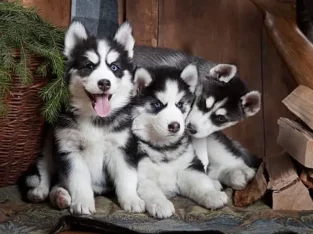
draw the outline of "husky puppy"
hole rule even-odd
[[[84,26],[78,22],[73,22],[66,33],[64,53],[68,61],[68,69],[70,100],[70,107],[68,111],[62,114],[54,129],[54,149],[53,160],[50,159],[48,151],[37,163],[40,179],[33,177],[26,180],[29,185],[35,185],[28,193],[28,199],[35,201],[41,201],[47,197],[51,184],[51,178],[53,174],[49,168],[54,160],[59,184],[52,189],[53,193],[62,198],[70,196],[70,212],[76,214],[89,214],[95,211],[94,193],[100,194],[106,192],[109,188],[108,183],[109,179],[113,182],[119,203],[124,210],[131,212],[142,212],[145,208],[145,203],[137,194],[137,185],[138,179],[136,167],[136,154],[133,154],[132,146],[133,139],[130,130],[133,93],[134,84],[132,75],[134,70],[132,61],[134,44],[135,43],[130,25],[126,22],[120,26],[112,40],[90,36]]]
[[[134,75],[135,83],[137,84],[138,96],[133,113],[132,133],[137,137],[138,143],[138,154],[141,159],[138,164],[138,172],[139,176],[138,189],[138,194],[146,202],[146,209],[150,215],[159,218],[164,218],[169,217],[175,212],[173,204],[167,199],[173,196],[180,195],[190,198],[199,204],[207,208],[219,208],[226,204],[228,199],[226,194],[222,192],[220,182],[211,180],[205,173],[203,165],[196,155],[192,145],[191,138],[185,130],[185,122],[195,96],[194,93],[198,83],[198,74],[196,66],[191,64],[183,70],[169,67],[149,69],[139,68]]]
[[[199,76],[199,84],[196,92],[197,100],[188,119],[189,125],[189,132],[194,138],[193,142],[195,149],[199,149],[197,152],[198,156],[206,166],[211,159],[209,174],[213,179],[218,179],[223,183],[237,189],[243,189],[254,176],[255,172],[251,167],[256,167],[259,162],[257,158],[239,144],[225,135],[221,131],[249,117],[254,115],[259,111],[261,102],[259,92],[255,91],[249,92],[245,85],[237,74],[237,66],[226,64],[215,64],[200,57],[192,56],[182,52],[165,48],[155,48],[144,46],[135,46],[134,62],[137,66],[144,67],[155,67],[165,65],[180,69],[182,69],[190,63],[197,65]],[[208,102],[210,108],[199,108],[199,106],[206,107],[202,100],[209,97]],[[223,120],[223,115],[217,115],[221,110],[228,114],[224,114],[227,118]],[[208,141],[205,148],[206,141]]]
[[[221,182],[235,189],[243,189],[254,176],[256,172],[248,166],[255,166],[254,164],[257,160],[247,150],[243,148],[236,142],[227,137],[220,131],[256,114],[260,110],[261,102],[261,97],[259,91],[249,91],[245,85],[237,75],[237,69],[235,66],[226,64],[219,64],[210,69],[207,79],[203,80],[202,85],[202,93],[198,96],[188,117],[186,122],[188,131],[193,137],[193,143],[197,153],[205,165],[209,164],[208,175],[213,179],[217,179]]]

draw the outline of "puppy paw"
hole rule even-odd
[[[213,190],[212,191],[208,191],[201,200],[200,203],[200,204],[209,209],[213,209],[220,208],[227,204],[228,202],[228,197],[226,193],[224,192]]]
[[[42,202],[48,197],[49,192],[49,188],[42,186],[38,186],[40,187],[34,188],[28,191],[27,198],[31,201],[35,203]]]
[[[70,212],[71,214],[80,215],[90,215],[96,211],[95,206],[95,202],[93,197],[89,197],[91,198],[78,198],[74,199],[74,197],[72,203],[70,206]]]
[[[156,199],[151,202],[152,203],[146,204],[146,208],[149,214],[154,217],[161,219],[170,217],[175,213],[175,209],[173,203],[170,201],[166,199]]]
[[[138,196],[131,196],[129,197],[128,197],[121,199],[120,204],[121,208],[128,212],[136,213],[140,213],[145,211],[145,202]]]
[[[228,181],[227,185],[228,185],[234,189],[237,190],[241,190],[245,188],[251,179],[253,179],[255,175],[255,170],[249,167],[245,166],[243,167],[239,167],[233,168],[228,171],[228,177],[227,181]]]
[[[68,208],[71,204],[71,197],[68,191],[61,187],[58,187],[54,189],[50,192],[50,200],[53,205],[62,210]]]
[[[30,175],[32,176],[28,176],[25,181],[26,185],[32,188],[39,187],[40,183],[40,179],[38,175]]]

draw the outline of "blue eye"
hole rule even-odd
[[[162,103],[160,101],[156,101],[156,102],[151,103],[151,106],[155,109],[160,109],[162,107]]]
[[[112,65],[111,63],[110,68],[113,72],[115,72],[119,69],[117,65],[113,64]]]
[[[183,106],[185,104],[181,101],[177,103],[176,105],[180,110]]]

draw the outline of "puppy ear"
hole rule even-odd
[[[74,47],[80,42],[87,39],[88,37],[88,33],[86,29],[82,23],[77,21],[75,21],[71,23],[65,35],[64,46],[64,55],[68,58],[69,58],[71,57],[71,53]]]
[[[190,64],[182,71],[181,75],[181,79],[182,79],[189,85],[189,89],[191,92],[195,92],[196,87],[198,83],[198,72],[197,68],[194,64]]]
[[[144,88],[148,86],[152,81],[152,78],[150,74],[146,69],[142,68],[138,68],[135,72],[134,76],[134,80],[137,94],[140,94]]]
[[[252,91],[248,93],[241,97],[241,103],[244,110],[245,115],[248,117],[255,115],[260,109],[261,107],[261,95],[259,91]]]
[[[219,64],[211,68],[209,76],[217,79],[223,82],[227,83],[235,76],[237,72],[237,68],[235,65],[227,64]]]
[[[115,35],[114,39],[123,46],[128,53],[128,55],[131,59],[133,57],[133,53],[135,42],[134,38],[132,34],[132,29],[131,25],[127,22],[124,22],[124,23],[120,25]]]

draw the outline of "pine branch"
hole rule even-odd
[[[37,74],[42,76],[45,77],[47,76],[48,70],[50,65],[49,62],[46,61],[42,63],[36,70],[36,72]]]
[[[33,80],[32,78],[32,74],[28,66],[29,64],[29,60],[28,56],[29,56],[26,52],[26,51],[23,45],[21,43],[20,50],[20,60],[18,64],[14,67],[14,71],[16,75],[20,78],[22,84],[25,85],[31,84]]]
[[[42,98],[46,103],[42,110],[43,116],[49,121],[47,122],[53,123],[57,118],[63,106],[67,103],[68,103],[69,97],[68,90],[64,81],[59,79],[51,82],[40,92],[40,94]]]
[[[61,109],[62,105],[66,104],[68,100],[68,91],[64,79],[64,64],[62,52],[63,48],[64,32],[39,17],[36,9],[25,8],[16,2],[12,3],[4,2],[0,2],[0,102],[8,91],[10,90],[11,82],[10,70],[20,77],[19,78],[22,84],[29,84],[33,81],[31,72],[29,68],[30,56],[35,55],[42,57],[43,61],[36,69],[36,73],[45,76],[50,72],[53,74],[54,79],[46,86],[41,90],[40,95],[43,99],[45,104],[42,110],[45,117],[49,122],[56,119]],[[20,57],[18,60],[12,53],[17,49],[20,53]],[[0,103],[0,112],[3,108],[4,104]]]

